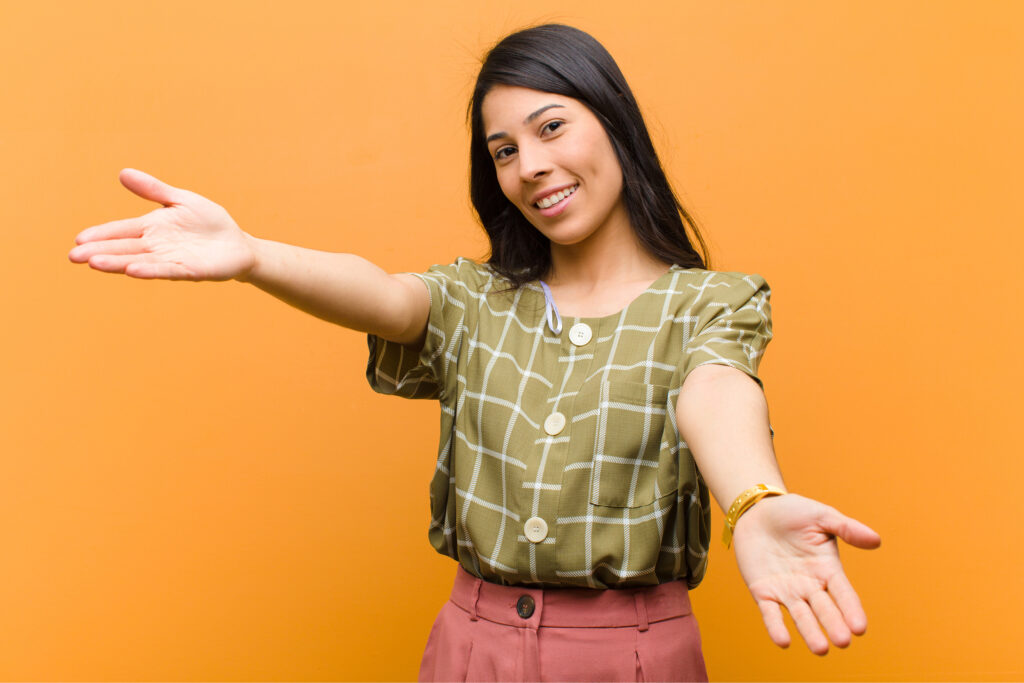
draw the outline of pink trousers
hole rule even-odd
[[[692,613],[685,583],[679,581],[643,588],[596,590],[573,588],[540,589],[498,585],[477,579],[459,566],[449,601],[442,607],[429,636],[419,674],[420,681],[707,681],[697,623]]]

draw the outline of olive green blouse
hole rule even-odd
[[[420,353],[370,335],[367,378],[375,391],[411,398],[436,398],[441,403],[441,437],[431,489],[430,541],[438,552],[451,556],[473,575],[501,584],[605,588],[655,584],[683,578],[693,588],[704,577],[709,541],[709,495],[689,450],[677,432],[675,403],[686,375],[697,366],[713,362],[739,368],[757,381],[758,362],[772,335],[768,285],[760,275],[673,267],[617,314],[596,318],[564,318],[559,335],[548,321],[546,299],[540,282],[513,289],[486,266],[461,258],[453,265],[435,266],[419,276],[429,290],[431,304],[426,341]]]

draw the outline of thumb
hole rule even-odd
[[[166,206],[181,202],[180,191],[176,188],[146,173],[135,169],[126,168],[121,170],[119,177],[120,182],[129,190],[142,198],[160,203]]]
[[[881,542],[880,535],[872,529],[861,522],[845,516],[831,508],[821,521],[822,526],[825,531],[838,537],[852,546],[865,549],[873,549],[878,547]]]

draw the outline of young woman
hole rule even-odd
[[[867,627],[865,614],[839,563],[835,536],[863,549],[879,545],[878,534],[829,507],[786,491],[775,460],[766,405],[756,367],[771,334],[768,284],[758,275],[709,271],[686,233],[699,234],[667,183],[633,95],[610,55],[591,36],[567,26],[543,25],[507,36],[486,56],[471,102],[471,197],[493,248],[485,265],[463,259],[419,274],[390,275],[358,256],[318,252],[255,238],[242,231],[220,205],[130,168],[120,174],[125,187],[164,206],[145,215],[83,230],[69,258],[99,270],[143,278],[246,281],[313,315],[369,334],[368,379],[375,390],[412,398],[437,398],[442,407],[442,433],[431,497],[430,543],[459,564],[451,599],[442,609],[429,638],[420,674],[426,680],[702,680],[707,678],[687,591],[703,578],[710,541],[708,490],[724,506],[740,569],[774,643],[790,644],[780,607],[785,606],[811,650],[824,655],[830,641],[843,648]]]

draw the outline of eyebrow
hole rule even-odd
[[[523,122],[524,125],[528,124],[546,111],[553,108],[564,108],[565,105],[555,104],[554,103],[543,106],[526,117]],[[507,132],[502,131],[488,135],[485,141],[488,145],[491,141],[509,136]]]

